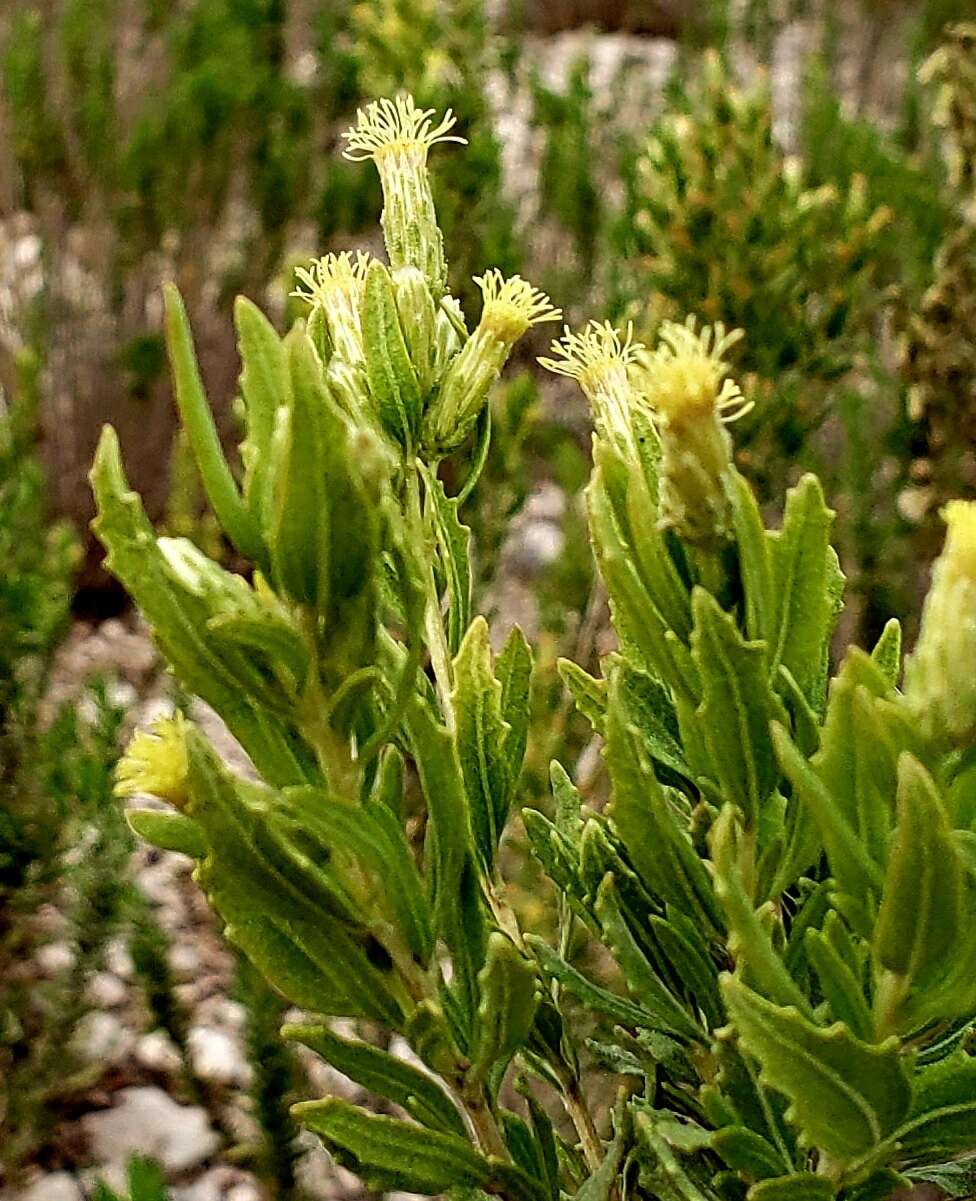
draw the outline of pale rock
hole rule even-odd
[[[124,982],[112,973],[107,971],[100,971],[93,974],[88,983],[86,993],[91,1004],[103,1009],[112,1009],[123,1005],[127,999],[128,993]]]
[[[148,1070],[169,1074],[176,1074],[181,1069],[181,1058],[179,1050],[165,1030],[158,1029],[142,1036],[137,1040],[134,1050],[134,1057],[137,1063]]]
[[[42,972],[47,976],[52,978],[71,968],[74,964],[76,959],[76,950],[69,942],[50,942],[39,948],[35,956],[35,961]]]
[[[225,1085],[245,1086],[250,1077],[250,1066],[245,1059],[239,1041],[225,1030],[207,1026],[197,1026],[189,1034],[189,1043],[195,1069],[202,1079]]]
[[[135,1036],[131,1030],[127,1029],[117,1017],[106,1011],[92,1011],[84,1015],[76,1028],[71,1040],[78,1053],[86,1062],[107,1067],[116,1065],[126,1059],[134,1050]]]
[[[186,1171],[204,1162],[220,1148],[220,1138],[210,1125],[206,1111],[199,1107],[181,1106],[159,1088],[135,1085],[118,1091],[112,1108],[83,1115],[81,1124],[89,1140],[93,1158],[100,1163],[111,1165],[124,1164],[133,1153],[158,1159],[165,1173],[170,1174]]]
[[[13,1195],[13,1201],[83,1201],[83,1193],[79,1181],[67,1171],[59,1171],[41,1176],[29,1185]]]

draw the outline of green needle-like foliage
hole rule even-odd
[[[463,509],[476,477],[447,494],[438,467],[488,439],[487,393],[520,335],[557,312],[534,287],[490,269],[478,279],[484,306],[473,329],[449,292],[427,170],[428,152],[452,136],[450,123],[402,98],[368,106],[346,138],[352,156],[375,159],[382,180],[387,261],[330,254],[300,274],[309,315],[282,338],[248,301],[237,306],[246,433],[239,472],[218,456],[178,296],[168,295],[169,343],[185,425],[211,505],[254,571],[234,576],[183,539],[158,538],[126,481],[113,432],[106,429],[92,473],[108,564],[140,605],[180,683],[216,708],[251,757],[258,779],[232,774],[193,723],[176,719],[136,736],[120,769],[121,791],[155,793],[173,809],[132,814],[133,827],[159,845],[184,850],[228,937],[286,1001],[309,1015],[284,1029],[383,1102],[377,1113],[332,1096],[298,1103],[292,1113],[371,1189],[496,1195],[514,1201],[640,1197],[665,1201],[881,1200],[915,1179],[955,1181],[976,1152],[976,1058],[970,1054],[976,1007],[976,775],[976,508],[961,501],[945,511],[949,530],[902,687],[900,629],[892,623],[870,654],[852,646],[832,679],[829,651],[845,583],[830,541],[833,514],[812,475],[788,492],[779,528],[767,529],[751,487],[735,468],[729,423],[749,409],[725,358],[738,334],[666,322],[653,350],[601,322],[556,340],[546,366],[578,381],[594,412],[593,470],[587,493],[590,535],[619,642],[596,678],[566,662],[562,678],[602,742],[610,802],[581,794],[558,761],[551,766],[555,813],[523,812],[528,845],[555,887],[554,943],[522,926],[507,897],[508,850],[529,726],[532,650],[517,630],[499,647],[472,601],[471,543]]]

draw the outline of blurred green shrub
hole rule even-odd
[[[670,107],[654,126],[633,175],[620,240],[638,264],[631,286],[638,325],[650,325],[693,309],[709,321],[751,331],[741,365],[746,391],[761,399],[762,423],[743,421],[740,458],[756,479],[777,491],[823,418],[830,387],[850,369],[876,310],[878,254],[890,210],[870,204],[863,180],[854,176],[847,187],[811,187],[801,161],[786,157],[774,140],[772,105],[767,81],[740,88],[715,53],[707,53],[699,76],[689,84],[674,83]]]

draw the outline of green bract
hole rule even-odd
[[[594,466],[588,493],[590,531],[619,642],[598,679],[565,662],[562,679],[602,740],[610,803],[582,796],[558,761],[551,766],[555,814],[522,813],[528,846],[556,888],[555,943],[523,927],[506,887],[506,848],[530,726],[531,650],[517,628],[496,651],[485,619],[473,611],[470,535],[461,518],[473,477],[451,496],[438,475],[439,460],[487,433],[486,395],[518,336],[555,311],[530,285],[489,270],[479,279],[485,306],[473,333],[449,295],[426,171],[426,152],[451,127],[403,100],[366,109],[349,143],[380,163],[389,267],[365,257],[327,256],[301,275],[311,314],[282,339],[246,300],[237,309],[246,426],[241,487],[221,454],[178,296],[167,295],[167,326],[178,401],[208,495],[229,539],[254,568],[248,583],[178,539],[158,539],[125,479],[114,434],[106,430],[92,475],[109,566],[136,598],[181,684],[214,707],[252,758],[258,780],[231,774],[192,723],[174,722],[136,739],[120,773],[121,791],[154,790],[179,812],[132,815],[140,834],[197,859],[196,874],[232,941],[307,1020],[284,1029],[395,1109],[381,1117],[333,1097],[302,1102],[293,1113],[372,1189],[495,1194],[513,1201],[602,1201],[634,1194],[673,1201],[881,1200],[913,1179],[950,1179],[976,1151],[976,892],[975,509],[955,506],[903,696],[899,628],[892,623],[870,655],[851,647],[833,680],[827,665],[844,582],[830,540],[832,514],[812,475],[787,494],[780,529],[767,530],[750,487],[734,467],[726,421],[744,408],[725,356],[736,339],[719,329],[667,325],[653,353],[603,323],[557,340],[548,366],[577,379],[595,409]],[[376,1022],[412,1048],[407,1059],[331,1028],[332,1017]]]

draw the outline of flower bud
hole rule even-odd
[[[697,331],[694,317],[682,325],[664,321],[659,333],[660,345],[654,352],[642,354],[635,382],[643,402],[652,410],[661,440],[661,524],[674,530],[685,543],[704,549],[715,549],[731,536],[732,512],[726,483],[732,468],[732,444],[724,425],[743,415],[752,407],[732,380],[727,378],[729,367],[722,355],[742,336],[740,330],[726,334],[722,324]]]
[[[561,311],[553,307],[548,296],[516,275],[506,280],[496,268],[475,279],[482,292],[484,305],[479,324],[458,354],[452,360],[443,379],[438,397],[428,413],[425,425],[425,444],[436,453],[447,453],[461,445],[487,401],[488,393],[508,358],[515,343],[532,325],[560,318]]]
[[[915,650],[905,666],[905,700],[925,734],[936,742],[964,749],[976,743],[976,503],[958,500],[946,504],[941,513],[948,527],[944,547],[933,569],[932,581],[923,609],[921,628]]]
[[[133,736],[115,768],[116,781],[114,791],[116,796],[128,798],[141,794],[151,794],[182,809],[188,798],[187,784],[188,766],[186,743],[186,721],[182,713],[177,712],[173,717],[158,719],[149,730],[139,730]]]
[[[638,435],[633,421],[641,402],[632,380],[634,365],[644,346],[634,342],[630,324],[624,337],[608,322],[590,321],[581,333],[574,333],[566,326],[562,337],[553,341],[550,352],[553,357],[539,359],[540,364],[550,371],[576,380],[591,406],[598,434],[610,442],[627,461],[638,459]]]
[[[370,158],[376,163],[384,196],[384,207],[381,220],[390,266],[393,271],[406,267],[416,267],[426,278],[436,300],[446,291],[447,271],[442,236],[438,226],[427,167],[427,158],[431,146],[443,142],[465,143],[467,139],[448,133],[456,123],[450,109],[437,126],[433,125],[434,110],[420,110],[410,95],[373,102],[358,112],[356,125],[342,135],[347,143],[345,156],[354,162]]]

